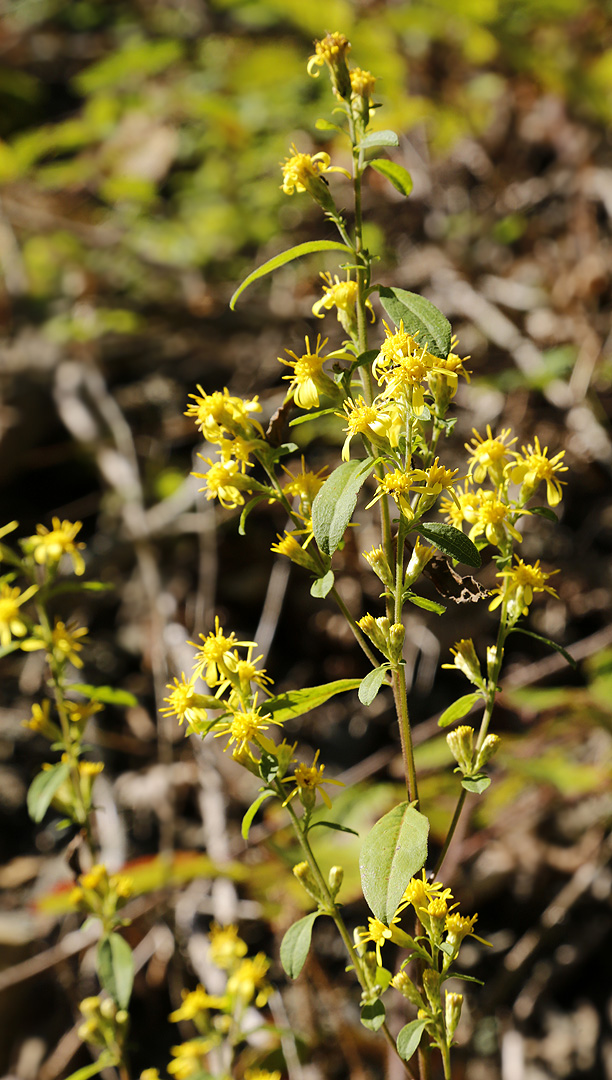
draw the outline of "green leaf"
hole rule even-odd
[[[52,586],[46,590],[47,597],[56,596],[67,593],[87,591],[94,592],[112,591],[117,587],[112,583],[107,583],[96,581],[87,581],[83,582],[77,581],[68,581]]]
[[[379,146],[397,146],[399,143],[398,135],[392,130],[381,130],[383,131],[373,132],[365,136],[358,145],[359,150],[368,149]]]
[[[133,985],[134,970],[132,950],[127,942],[120,934],[111,933],[101,939],[97,952],[97,972],[100,983],[120,1008],[127,1009]]]
[[[265,700],[265,712],[270,713],[275,720],[282,722],[304,714],[324,703],[332,696],[355,689],[360,685],[361,679],[341,679],[326,684],[289,691],[283,694]]]
[[[400,1057],[405,1061],[409,1061],[416,1051],[420,1043],[422,1035],[425,1029],[426,1020],[422,1020],[416,1019],[403,1027],[400,1031],[397,1038],[397,1050]]]
[[[28,812],[33,821],[40,822],[45,815],[57,790],[70,774],[70,763],[62,762],[54,765],[49,769],[41,772],[35,777],[30,786],[27,795],[27,802]]]
[[[365,1005],[361,1007],[360,1015],[361,1023],[368,1029],[372,1031],[378,1031],[385,1021],[386,1015],[385,1007],[382,1000],[378,999],[373,1002]]]
[[[368,162],[368,165],[381,175],[385,176],[400,193],[408,197],[413,189],[413,182],[410,173],[403,167],[391,161],[384,159],[373,159]]]
[[[553,510],[546,506],[529,507],[529,513],[544,517],[546,519],[554,523],[558,523],[558,517]]]
[[[275,793],[268,791],[264,791],[254,801],[244,815],[241,828],[242,838],[247,841],[251,825],[256,814],[260,807],[267,798],[271,797]]]
[[[578,665],[575,659],[560,645],[547,637],[525,629],[521,627],[514,627],[508,633],[519,633],[543,642],[561,654],[570,666],[577,670]]]
[[[305,916],[292,925],[284,935],[280,948],[280,959],[284,970],[290,978],[295,979],[300,973],[303,967],[310,948],[313,925],[316,919],[322,912],[314,911]]]
[[[384,664],[373,669],[362,681],[359,687],[358,694],[359,700],[363,705],[368,706],[374,701],[385,679],[388,670],[390,665]]]
[[[312,412],[296,417],[290,421],[288,426],[291,427],[297,426],[322,416],[332,414],[337,411],[335,407],[331,407]]]
[[[363,843],[360,855],[360,869],[363,893],[367,903],[376,918],[388,925],[393,917],[409,880],[420,870],[426,861],[429,820],[406,801],[395,807],[375,824]]]
[[[325,827],[333,830],[351,834],[356,836],[360,835],[355,830],[337,823],[321,820],[313,823],[308,827],[308,831],[312,831],[315,827]]]
[[[96,1075],[105,1069],[115,1067],[118,1063],[117,1058],[107,1050],[103,1050],[98,1059],[94,1062],[75,1071],[67,1077],[67,1080],[89,1080],[89,1078]]]
[[[491,778],[482,774],[481,776],[469,778],[463,778],[461,783],[463,788],[467,791],[474,794],[480,795],[491,785]]]
[[[312,521],[315,538],[321,551],[331,557],[340,544],[353,513],[359,491],[373,467],[372,459],[361,460],[354,459],[342,463],[323,484],[313,502],[312,509]]]
[[[320,599],[325,598],[333,587],[335,578],[332,570],[329,570],[324,576],[315,580],[312,585],[310,591],[312,596]]]
[[[230,301],[229,307],[233,310],[238,299],[242,292],[254,282],[293,260],[307,254],[335,250],[343,251],[353,255],[354,253],[351,248],[344,244],[336,241],[320,240],[306,242],[295,246],[281,253],[268,261],[248,275],[234,293]]]
[[[93,701],[124,706],[135,706],[139,703],[134,695],[127,691],[107,686],[95,686],[88,684],[74,683],[67,686],[67,689],[79,693]]]
[[[350,366],[349,373],[351,374],[363,366],[370,366],[379,354],[379,350],[371,349],[360,354]]]
[[[274,754],[270,754],[264,750],[259,761],[259,771],[262,778],[268,783],[273,782],[279,771],[280,765],[278,757]]]
[[[473,692],[459,698],[444,711],[439,718],[438,723],[439,727],[446,727],[456,720],[465,716],[482,696],[479,692]]]
[[[443,359],[447,357],[451,347],[452,329],[449,322],[439,309],[424,297],[398,288],[380,287],[379,293],[383,307],[397,326],[403,321],[404,330],[414,337],[418,332],[418,340],[421,345],[427,344],[429,352]]]
[[[0,647],[0,659],[10,654],[20,648],[20,642],[17,640],[12,640],[8,645]]]
[[[341,134],[346,135],[347,133],[343,128],[323,118],[318,118],[315,123],[315,127],[317,130],[328,131],[334,131]]]
[[[411,592],[407,592],[404,597],[414,605],[425,610],[431,611],[439,615],[443,614],[446,610],[445,606],[437,602],[420,596]]]
[[[265,499],[266,497],[262,495],[257,495],[246,504],[240,516],[238,532],[241,536],[245,536],[245,526],[247,518],[256,505]]]
[[[477,569],[481,564],[481,556],[474,544],[464,533],[450,525],[439,522],[419,522],[415,527],[419,533],[437,547],[446,555],[453,559]]]

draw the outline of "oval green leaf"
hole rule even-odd
[[[371,133],[365,136],[358,145],[359,150],[363,150],[381,146],[397,146],[399,143],[398,135],[393,131],[389,129]]]
[[[246,812],[242,820],[241,833],[244,840],[247,840],[252,822],[258,810],[265,800],[272,796],[274,792],[264,791],[255,800]]]
[[[385,1007],[382,1000],[378,999],[371,1003],[362,1006],[360,1013],[361,1024],[371,1031],[378,1031],[385,1021],[386,1015]]]
[[[371,459],[362,460],[354,459],[341,464],[324,483],[315,498],[312,507],[312,521],[315,538],[321,551],[331,557],[341,542],[354,510],[359,491],[372,469],[374,464]]]
[[[481,557],[478,550],[467,535],[450,525],[439,522],[419,522],[416,526],[416,530],[446,555],[466,565],[476,568],[481,566]]]
[[[295,979],[300,973],[303,967],[310,948],[313,924],[321,912],[315,911],[305,916],[289,928],[283,938],[280,948],[280,959],[284,970],[290,978]]]
[[[482,776],[471,778],[464,778],[461,783],[463,788],[468,792],[479,795],[483,793],[490,785],[491,781],[490,777],[482,775]]]
[[[405,1061],[409,1061],[416,1051],[420,1043],[422,1035],[425,1029],[426,1020],[422,1020],[416,1019],[403,1027],[399,1033],[397,1039],[397,1050],[400,1057]]]
[[[332,588],[335,580],[333,571],[329,570],[324,576],[315,580],[312,585],[310,591],[313,597],[322,599],[326,597]]]
[[[335,695],[359,688],[361,679],[341,679],[326,684],[289,691],[283,694],[265,700],[265,712],[270,714],[279,723],[302,715],[321,705]]]
[[[397,326],[403,321],[404,329],[414,337],[418,332],[418,340],[421,345],[427,344],[429,352],[445,360],[451,349],[452,327],[440,310],[424,297],[398,288],[380,287],[379,293],[383,307]]]
[[[395,807],[375,824],[363,843],[360,855],[360,870],[363,893],[367,903],[376,918],[388,925],[393,917],[409,880],[422,868],[426,860],[429,821],[407,801]]]
[[[233,310],[239,297],[252,283],[279,268],[289,262],[308,254],[334,250],[338,250],[354,254],[351,248],[344,244],[337,241],[319,240],[321,241],[311,241],[297,245],[281,253],[260,266],[250,274],[246,278],[236,290],[231,298],[229,307]]]
[[[79,693],[93,701],[109,704],[113,704],[123,706],[136,706],[138,702],[136,697],[128,691],[114,688],[109,686],[94,686],[89,684],[73,683],[68,686],[67,689]]]
[[[373,168],[377,172],[387,178],[398,191],[405,196],[409,196],[413,188],[413,182],[410,173],[403,167],[391,161],[384,159],[373,159],[368,162],[369,167]]]
[[[358,693],[359,700],[363,705],[368,706],[374,701],[385,679],[388,669],[388,665],[381,665],[370,672],[362,681],[359,688]]]
[[[132,989],[134,974],[134,970],[132,950],[125,939],[120,934],[111,933],[101,939],[97,952],[97,972],[101,984],[120,1008],[127,1009]]]
[[[441,616],[446,610],[446,606],[410,592],[406,594],[406,599],[411,603],[418,607],[432,612]]]
[[[70,763],[63,762],[54,765],[49,769],[41,772],[35,777],[30,786],[27,795],[27,804],[28,812],[33,821],[40,822],[46,813],[55,794],[61,785],[68,777],[70,773]]]
[[[482,696],[479,692],[473,692],[459,698],[443,712],[439,718],[438,723],[439,727],[444,727],[448,726],[456,720],[465,716]]]

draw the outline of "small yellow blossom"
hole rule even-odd
[[[437,456],[432,465],[427,469],[412,469],[413,490],[421,494],[417,507],[417,513],[421,514],[427,511],[435,502],[439,494],[444,490],[448,490],[453,495],[452,485],[459,470],[451,470],[439,464],[439,459]]]
[[[176,716],[181,725],[186,719],[189,724],[207,721],[207,712],[201,705],[202,696],[197,693],[194,686],[196,675],[188,680],[183,672],[180,679],[174,677],[174,686],[171,682],[166,687],[170,692],[169,696],[162,700],[168,704],[159,709],[160,714],[166,716]]]
[[[4,648],[9,646],[13,637],[22,639],[27,633],[27,626],[23,619],[20,610],[21,605],[29,600],[37,590],[38,586],[31,586],[23,592],[17,587],[13,587],[3,582],[0,586],[0,645]]]
[[[255,1068],[247,1068],[244,1073],[244,1080],[281,1080],[281,1073],[277,1069],[271,1072],[265,1069]]]
[[[454,490],[454,498],[444,499],[440,501],[440,511],[455,528],[461,529],[464,521],[469,520],[468,513],[473,513],[479,504],[479,496],[478,491],[471,489],[469,477],[465,482],[463,490]]]
[[[327,339],[322,340],[318,334],[315,348],[312,350],[308,336],[305,337],[306,352],[300,356],[291,350],[285,350],[292,360],[286,360],[278,358],[281,363],[293,369],[293,373],[282,377],[291,381],[287,395],[292,396],[295,402],[302,409],[311,409],[319,406],[319,395],[323,394],[334,397],[338,391],[335,383],[323,370],[323,365],[329,357],[321,356],[321,351],[327,343]]]
[[[44,699],[42,704],[34,703],[31,708],[31,718],[27,720],[22,721],[22,725],[38,734],[42,734],[50,740],[55,741],[61,738],[61,729],[50,719],[51,701],[48,699]]]
[[[335,275],[323,272],[320,276],[323,280],[323,296],[312,306],[312,314],[319,318],[325,317],[322,309],[329,311],[335,307],[337,312],[337,318],[347,333],[355,328],[357,319],[356,312],[356,306],[358,298],[358,285],[356,281],[349,279],[342,281]],[[373,307],[369,298],[365,300],[366,307],[369,311],[372,322],[376,319]]]
[[[296,564],[300,565],[314,573],[318,573],[319,569],[315,560],[303,546],[298,542],[295,531],[290,533],[287,531],[283,537],[277,534],[277,542],[271,545],[271,551],[276,554],[280,554],[287,557]]]
[[[495,609],[502,603],[504,599],[508,600],[514,609],[510,614],[515,617],[528,614],[529,607],[533,600],[534,592],[547,592],[554,597],[558,597],[556,591],[546,583],[550,577],[559,572],[558,570],[547,573],[541,569],[539,560],[534,564],[528,564],[516,556],[516,564],[509,569],[498,573],[497,577],[502,578],[503,584],[493,591],[497,594],[489,606],[489,610]]]
[[[228,970],[234,967],[247,953],[247,944],[239,937],[238,928],[234,923],[223,927],[214,921],[209,928],[209,956],[212,963],[222,970]]]
[[[409,498],[413,488],[413,474],[410,470],[406,472],[396,469],[386,473],[379,481],[374,497],[369,503],[367,509],[373,505],[384,496],[390,495],[407,518],[410,520],[414,517]]]
[[[513,455],[510,447],[516,442],[516,438],[511,438],[511,429],[503,429],[499,436],[493,437],[491,427],[487,424],[485,439],[480,435],[476,429],[472,429],[474,437],[471,442],[465,444],[465,448],[470,454],[468,474],[472,475],[477,484],[482,484],[487,475],[496,487],[500,487],[504,479],[504,470]]]
[[[378,966],[382,966],[381,948],[392,936],[392,929],[377,918],[371,917],[368,920],[368,930],[363,929],[358,931],[360,943],[363,945],[370,941],[375,944],[376,957]]]
[[[462,916],[458,913],[452,912],[446,917],[445,927],[447,934],[447,944],[452,948],[457,950],[464,938],[469,935],[473,934],[473,928],[478,918],[477,913],[470,917]]]
[[[23,541],[24,548],[28,553],[32,553],[35,560],[38,564],[56,566],[64,554],[69,555],[72,561],[74,570],[77,575],[83,575],[85,568],[85,564],[80,552],[86,546],[81,542],[75,543],[75,539],[83,524],[79,521],[72,523],[68,520],[60,521],[58,517],[53,517],[51,531],[41,524],[37,525],[37,534]]]
[[[286,159],[281,165],[283,181],[281,188],[285,194],[291,195],[295,192],[301,193],[306,191],[322,205],[331,208],[333,203],[326,184],[321,178],[321,174],[327,172],[341,172],[350,179],[350,174],[344,169],[330,164],[330,156],[326,152],[321,151],[313,155],[299,152],[296,147],[292,145],[292,155]]]
[[[188,405],[184,415],[194,417],[196,426],[208,442],[222,443],[226,436],[240,436],[247,438],[252,435],[254,428],[263,438],[264,432],[259,422],[251,419],[248,414],[252,412],[261,412],[258,396],[247,400],[229,394],[227,387],[208,395],[198,383],[197,389],[200,393],[187,395],[194,401]]]
[[[271,962],[262,951],[252,958],[244,958],[236,970],[231,974],[226,987],[227,993],[240,999],[245,1004],[249,1004],[254,998],[256,1007],[261,1007],[266,1004],[273,991],[272,987],[265,978]]]
[[[453,663],[441,665],[443,668],[456,669],[462,672],[470,682],[480,687],[484,685],[480,664],[475,649],[474,644],[472,639],[461,639],[450,651],[454,658]]]
[[[308,58],[307,71],[310,76],[316,78],[319,74],[317,68],[327,64],[334,93],[344,100],[349,100],[351,92],[351,83],[346,58],[351,48],[350,41],[341,33],[336,31],[326,35],[324,39],[315,41],[315,53]]]
[[[421,878],[413,877],[406,888],[394,917],[398,916],[407,906],[412,905],[418,917],[427,912],[430,903],[435,899],[440,899],[446,902],[453,899],[451,890],[447,888],[440,882],[435,881],[431,883],[427,881],[425,870],[423,868]]]
[[[362,434],[375,443],[385,439],[391,447],[397,447],[401,433],[405,425],[404,413],[396,403],[386,401],[382,404],[378,399],[369,406],[363,397],[359,396],[356,401],[348,399],[343,404],[344,413],[336,413],[340,417],[347,420],[347,436],[342,448],[342,461],[348,461],[350,457],[350,443],[355,435]]]
[[[313,501],[324,483],[326,468],[324,467],[316,473],[306,468],[303,455],[301,461],[301,471],[294,475],[288,468],[283,467],[289,479],[283,486],[283,493],[288,499],[299,498],[299,515],[310,520]]]
[[[180,1007],[169,1015],[169,1021],[176,1023],[185,1020],[192,1020],[200,1014],[212,1009],[224,1009],[227,1004],[227,998],[209,995],[200,983],[194,991],[181,990],[182,1002]]]
[[[265,669],[256,668],[258,663],[264,656],[252,657],[254,646],[249,644],[246,658],[241,658],[236,650],[228,658],[227,667],[235,676],[243,694],[249,694],[252,682],[263,689],[267,688],[266,684],[270,685],[274,682],[266,673]],[[228,680],[223,686],[224,689],[232,680]],[[223,693],[223,689],[219,689],[218,694]]]
[[[206,1056],[220,1041],[220,1036],[213,1034],[190,1040],[171,1048],[171,1053],[175,1059],[168,1064],[167,1071],[178,1080],[189,1080],[193,1077],[201,1076],[204,1070]]]
[[[305,807],[310,810],[314,805],[318,788],[325,804],[330,810],[332,805],[328,793],[322,789],[322,784],[329,784],[344,786],[341,781],[329,779],[324,781],[323,776],[325,765],[316,765],[321,750],[317,749],[311,766],[307,766],[301,763],[297,765],[293,776],[284,779],[282,783],[294,783],[295,787],[288,795],[283,804],[284,807],[297,794]]]
[[[225,749],[227,750],[231,745],[236,744],[238,752],[242,752],[247,747],[249,742],[255,741],[260,734],[268,729],[271,724],[279,726],[281,721],[275,721],[270,714],[262,714],[257,708],[255,695],[252,708],[247,710],[236,710],[232,712],[231,719],[221,721],[216,725],[214,736],[218,737],[229,736]]]
[[[215,629],[207,635],[199,635],[201,645],[194,642],[187,642],[197,649],[194,666],[194,677],[203,677],[211,688],[228,678],[228,671],[234,662],[234,655],[236,646],[257,646],[254,641],[238,641],[233,631],[226,637],[220,625],[219,617],[215,615]]]
[[[494,491],[478,489],[477,494],[477,500],[475,506],[462,506],[465,518],[472,526],[468,538],[473,541],[479,537],[484,535],[489,543],[500,548],[507,539],[507,534],[511,535],[518,543],[522,542],[522,536],[509,520],[511,510],[510,506],[502,501]]]
[[[66,624],[60,620],[56,620],[51,636],[51,643],[47,642],[45,630],[39,626],[35,627],[32,636],[24,641],[22,647],[26,651],[35,651],[46,648],[48,656],[53,658],[58,665],[69,661],[77,668],[83,667],[83,661],[78,654],[83,648],[82,639],[87,636],[88,632],[87,628],[79,627],[73,622]]]
[[[210,466],[207,473],[192,472],[193,477],[205,479],[205,487],[197,489],[202,492],[206,491],[207,501],[216,498],[225,509],[235,509],[244,504],[244,499],[242,491],[251,491],[249,478],[243,475],[243,470],[238,461],[232,460],[222,461],[214,461],[199,454],[198,457]]]
[[[556,479],[555,473],[567,471],[567,467],[562,463],[565,451],[561,451],[551,458],[547,457],[548,447],[541,448],[537,435],[534,439],[534,446],[530,445],[521,447],[521,454],[516,454],[516,461],[506,467],[506,472],[513,484],[521,484],[521,502],[525,503],[534,493],[540,482],[545,481],[547,489],[547,501],[551,507],[557,506],[562,498],[562,485],[566,482]]]
[[[349,71],[352,92],[356,95],[363,97],[369,101],[371,99],[377,79],[369,72],[357,67]]]

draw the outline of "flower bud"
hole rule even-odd
[[[448,746],[462,773],[467,776],[471,776],[474,770],[473,761],[474,750],[473,749],[474,729],[466,725],[462,725],[447,734],[446,738]]]
[[[425,1003],[419,991],[407,974],[405,970],[401,970],[391,979],[391,985],[403,995],[406,999],[419,1008],[424,1008]]]
[[[433,1011],[437,1013],[440,1009],[440,977],[439,973],[428,967],[423,973],[423,987]]]
[[[499,736],[490,733],[485,739],[481,748],[478,753],[474,767],[474,772],[478,773],[496,752],[499,746],[500,740]]]
[[[115,1003],[110,997],[101,1002],[100,1011],[102,1017],[107,1020],[115,1020],[117,1012],[117,1007]]]
[[[318,902],[321,900],[320,892],[318,886],[306,861],[302,861],[293,867],[293,874],[311,896]]]
[[[397,663],[401,660],[405,635],[405,629],[402,623],[395,623],[390,627],[389,634],[389,656],[390,660]]]
[[[423,569],[435,554],[435,548],[425,544],[423,544],[417,537],[406,571],[404,586],[407,588],[413,584],[421,574]]]
[[[495,673],[495,669],[498,658],[497,646],[489,646],[487,649],[487,670],[489,679],[493,680]]]
[[[475,649],[472,639],[462,639],[450,650],[454,658],[453,663],[442,665],[445,668],[455,668],[462,672],[469,681],[480,688],[484,688],[484,682],[479,661]]]
[[[363,556],[369,564],[373,571],[386,586],[390,588],[394,588],[394,577],[382,547],[372,549],[370,552],[364,552]]]
[[[330,870],[328,880],[328,885],[333,899],[335,900],[338,893],[341,887],[344,875],[344,871],[343,866],[333,865]]]
[[[458,1025],[461,1013],[463,1000],[463,994],[455,993],[447,991],[445,993],[445,1023],[448,1039],[452,1039]]]

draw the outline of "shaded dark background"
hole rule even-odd
[[[336,321],[311,318],[323,261],[295,263],[248,291],[232,314],[228,296],[250,268],[293,243],[332,234],[306,196],[282,196],[279,166],[294,140],[302,151],[330,147],[313,125],[332,108],[325,78],[309,80],[304,69],[314,38],[336,28],[351,37],[353,62],[380,77],[381,123],[401,133],[395,158],[414,175],[414,193],[406,201],[370,172],[365,195],[369,247],[380,252],[379,280],[424,293],[450,318],[474,377],[458,396],[455,457],[474,428],[512,426],[522,444],[536,435],[570,465],[558,527],[536,518],[526,528],[522,556],[558,568],[557,593],[535,604],[529,626],[575,650],[577,674],[533,640],[514,638],[495,724],[504,737],[490,792],[475,803],[444,875],[493,948],[466,945],[466,971],[486,981],[468,995],[455,1074],[472,1080],[612,1077],[610,867],[612,667],[610,620],[611,485],[610,218],[612,211],[612,4],[579,0],[380,3],[167,0],[113,3],[5,3],[0,34],[0,319],[0,474],[3,520],[19,519],[23,536],[54,515],[82,521],[90,576],[115,584],[114,591],[78,604],[75,614],[91,628],[85,675],[133,691],[138,708],[104,711],[89,738],[107,765],[97,794],[103,855],[110,866],[170,849],[205,850],[219,864],[247,864],[239,881],[198,877],[150,895],[134,913],[131,943],[142,951],[133,1007],[134,1068],[164,1067],[177,1034],[164,1018],[201,974],[202,942],[210,917],[231,912],[251,946],[278,956],[278,939],[303,908],[302,896],[278,887],[279,867],[294,856],[272,813],[254,828],[255,847],[245,853],[238,827],[257,786],[213,746],[202,751],[157,714],[167,679],[192,663],[185,640],[209,629],[215,612],[241,638],[257,637],[279,689],[366,674],[364,663],[331,607],[310,598],[307,579],[268,552],[284,521],[266,507],[252,512],[244,539],[233,517],[206,504],[189,474],[198,445],[183,409],[194,386],[260,395],[266,421],[284,399],[278,355],[320,330],[340,344]],[[24,793],[49,751],[20,724],[44,689],[40,654],[2,660],[0,736],[0,1069],[23,1080],[55,1080],[90,1060],[75,1036],[78,1000],[96,990],[88,944],[67,956],[52,952],[78,928],[73,916],[56,920],[31,904],[69,874],[53,815],[35,829],[27,818]],[[306,1079],[384,1076],[384,1048],[358,1024],[356,999],[332,933],[321,927],[305,977],[287,987],[278,963],[274,970],[290,1023],[300,1035]],[[432,718],[463,690],[454,674],[439,670],[456,638],[473,635],[483,654],[495,625],[483,604],[438,618],[415,611],[407,627],[412,709],[434,846],[444,834],[456,790],[446,747]],[[330,773],[358,784],[335,802],[337,818],[365,830],[385,808],[401,778],[392,713],[382,695],[368,712],[351,695],[306,718],[290,732],[306,752],[319,745]],[[364,518],[337,559],[339,589],[355,614],[374,609],[378,592],[359,557],[376,539]],[[308,425],[294,430],[312,468],[336,462],[343,435],[332,426],[314,439]],[[321,857],[345,862],[347,918],[364,921],[350,845],[339,853],[336,840]],[[406,1022],[395,1002],[391,1024]]]

